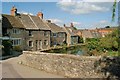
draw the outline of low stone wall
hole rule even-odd
[[[21,63],[28,66],[38,69],[51,73],[61,75],[66,77],[75,78],[79,77],[82,78],[99,78],[103,77],[102,74],[100,74],[96,73],[95,69],[94,68],[94,62],[99,59],[101,58],[99,57],[79,56],[74,55],[60,54],[42,53],[44,52],[34,52],[24,51],[22,56],[23,56],[22,62]]]

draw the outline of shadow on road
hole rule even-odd
[[[14,57],[18,57],[23,54],[21,53],[23,52],[19,52],[13,51],[14,52],[10,55],[0,57],[0,60],[4,60],[9,59]]]

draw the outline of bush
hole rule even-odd
[[[2,43],[3,47],[4,45],[3,52],[4,52],[3,56],[6,55],[10,55],[12,50],[12,42],[9,40],[3,40]]]
[[[13,49],[14,51],[21,52],[22,50],[20,46],[14,46]]]

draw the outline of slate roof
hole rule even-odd
[[[31,17],[27,15],[21,14],[19,19],[20,19],[22,24],[24,25],[26,29],[39,29],[33,22],[31,19]]]
[[[99,32],[95,30],[91,30],[91,33],[94,38],[99,38],[103,36],[99,33]]]
[[[69,27],[65,27],[67,31],[68,31],[71,36],[79,36],[76,34],[76,30],[73,29],[75,28]]]
[[[13,16],[9,15],[7,15],[3,14],[2,17],[2,27],[11,28],[13,27],[18,28],[24,28],[24,26],[21,22],[20,20]]]
[[[63,28],[55,24],[50,22],[46,22],[46,23],[50,28],[53,33],[65,32]]]
[[[39,29],[44,30],[50,30],[49,26],[41,19],[39,17],[35,16],[31,16],[31,17],[36,25],[36,27],[37,25]]]
[[[82,37],[89,38],[94,38],[90,30],[83,30],[82,33]]]
[[[84,29],[86,30],[81,30],[82,34],[82,37],[89,38],[99,38],[103,36],[98,32],[100,31],[94,30],[90,30]]]
[[[28,14],[19,14],[18,16],[4,15],[6,14],[2,15],[3,19],[3,22],[2,20],[3,27],[5,27],[9,28],[7,27],[12,28],[13,27],[18,28],[22,28],[32,30],[50,30],[49,26],[45,23],[44,22],[43,20],[36,16],[32,16]]]

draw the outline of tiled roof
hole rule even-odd
[[[6,27],[12,28],[13,27],[19,28],[23,28],[31,30],[50,30],[49,26],[45,23],[44,22],[43,20],[36,16],[32,16],[28,14],[24,15],[26,14],[20,14],[17,16],[6,15],[2,15],[3,17],[3,26]]]
[[[77,31],[73,29],[75,28],[70,27],[65,27],[67,31],[68,31],[71,36],[77,36],[76,32]]]
[[[89,38],[94,38],[90,30],[83,30],[82,33],[82,37]]]
[[[19,19],[20,19],[22,24],[24,25],[26,29],[39,29],[34,23],[31,19],[31,17],[27,15],[21,14]]]
[[[31,17],[36,25],[36,27],[37,25],[39,29],[44,30],[50,30],[49,26],[48,25],[47,26],[45,22],[44,24],[44,21],[38,17],[36,16],[31,16]]]
[[[99,38],[103,36],[97,31],[91,31],[91,33],[94,38]]]
[[[24,28],[24,26],[19,19],[18,20],[15,16],[7,15],[3,14],[2,17],[2,27],[13,28],[11,27],[20,28]]]
[[[65,32],[64,29],[57,25],[53,23],[47,22],[46,21],[47,24],[50,28],[53,33],[64,32]]]

